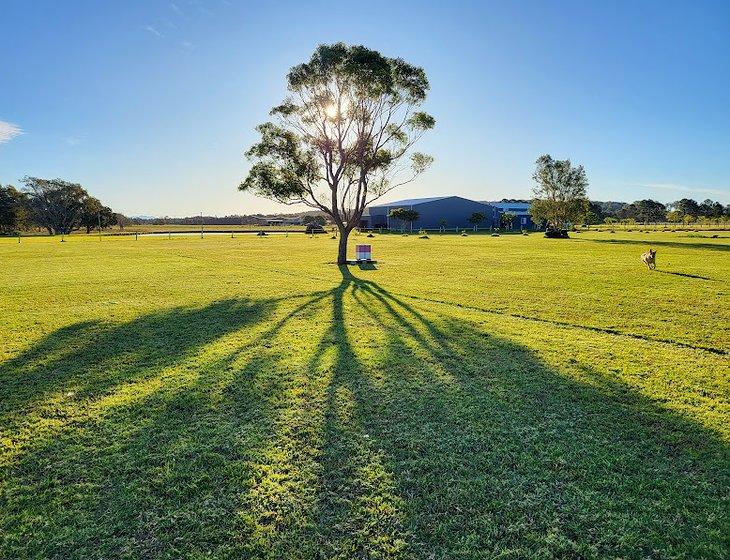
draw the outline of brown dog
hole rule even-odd
[[[648,252],[646,252],[641,255],[641,259],[644,264],[646,264],[648,269],[651,270],[655,269],[656,265],[656,250],[652,250],[651,247]]]

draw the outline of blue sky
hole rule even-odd
[[[377,2],[239,2],[225,0],[113,2],[0,0],[0,183],[17,183],[24,174],[75,180],[117,210],[130,214],[170,215],[248,213],[277,210],[276,204],[236,192],[248,166],[241,153],[255,140],[254,128],[285,94],[284,76],[291,66],[307,59],[318,43],[341,41],[363,44],[424,67],[432,85],[426,108],[437,118],[437,126],[418,148],[435,156],[434,166],[416,182],[393,193],[393,198],[455,194],[480,199],[530,196],[533,162],[542,152],[585,165],[590,183],[589,196],[599,200],[631,200],[650,197],[666,202],[687,196],[730,203],[730,2]]]

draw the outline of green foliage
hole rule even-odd
[[[634,201],[620,210],[617,215],[618,218],[623,220],[628,219],[632,219],[638,222],[664,222],[666,219],[666,208],[664,204],[650,199]]]
[[[118,216],[110,208],[105,206],[96,198],[89,196],[88,192],[80,185],[59,179],[45,179],[33,177],[24,177],[23,182],[25,187],[24,200],[24,205],[27,209],[27,219],[37,226],[44,228],[51,234],[68,234],[81,227],[86,227],[87,233],[100,225],[105,228],[118,223]]]
[[[484,221],[486,217],[483,213],[479,212],[474,212],[467,220],[467,221],[475,226],[476,226]]]
[[[501,225],[507,229],[511,229],[513,224],[517,217],[515,213],[509,212],[505,212],[501,214],[500,219]]]
[[[317,224],[323,226],[326,224],[326,218],[321,215],[305,215],[302,219],[302,223],[306,225],[307,224]]]
[[[678,212],[683,215],[689,215],[696,216],[700,214],[700,208],[698,203],[692,199],[684,198],[678,201],[677,201],[672,204],[672,208]]]
[[[28,218],[28,203],[27,196],[10,185],[4,187],[0,184],[0,234],[11,234],[26,227]]]
[[[117,216],[110,208],[103,205],[100,200],[90,196],[84,199],[80,223],[81,227],[85,227],[87,234],[91,232],[91,230],[99,228],[104,229],[117,224]]]
[[[81,185],[58,179],[45,179],[33,177],[25,177],[23,181],[28,197],[28,205],[32,212],[34,221],[40,226],[47,229],[50,234],[67,234],[80,226],[84,203],[89,194]]]
[[[553,229],[562,229],[567,224],[576,222],[583,218],[588,209],[587,190],[588,183],[583,166],[572,167],[570,160],[554,160],[550,155],[541,155],[536,162],[536,169],[533,175],[536,185],[534,189],[534,196],[530,208],[530,213],[534,222],[545,221]]]
[[[418,220],[419,216],[419,212],[408,208],[395,208],[390,211],[389,216],[391,219],[401,221],[405,225],[406,223],[411,224],[411,228],[413,223],[413,222]]]
[[[699,213],[707,218],[719,218],[723,216],[724,212],[724,207],[720,202],[714,201],[710,199],[705,199],[699,206]]]
[[[327,214],[340,231],[342,241],[338,250],[338,262],[345,262],[345,245],[350,231],[358,226],[365,207],[396,187],[411,181],[426,170],[432,161],[432,157],[410,150],[424,133],[435,126],[435,118],[418,109],[425,100],[429,85],[423,69],[364,47],[337,43],[318,47],[309,61],[292,68],[287,77],[289,97],[270,112],[279,122],[259,125],[261,140],[246,152],[253,165],[239,189],[280,202],[305,204]],[[410,169],[398,164],[406,157],[410,157]]]
[[[717,300],[729,275],[728,239],[667,234],[586,233],[579,240],[553,243],[538,236],[434,236],[425,247],[415,237],[377,236],[374,249],[387,265],[372,269],[325,266],[333,242],[324,236],[146,238],[52,239],[0,240],[0,558],[27,559],[104,558],[256,558],[308,560],[318,558],[723,558],[726,548],[729,421],[727,371],[730,332]],[[650,246],[658,249],[659,271],[649,275],[637,257]]]

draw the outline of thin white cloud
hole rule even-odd
[[[159,37],[164,37],[164,35],[159,31],[151,25],[147,25],[143,27],[144,30]]]
[[[180,14],[182,13],[180,7],[176,4],[173,2],[171,2],[170,5],[171,9],[177,13]]]
[[[726,190],[685,185],[669,183],[639,183],[635,186],[652,189],[666,190],[682,192],[710,194],[720,196],[726,197],[730,196],[730,191]]]
[[[23,130],[17,125],[9,122],[0,121],[0,143],[7,143],[15,137],[23,134]]]
[[[63,142],[68,146],[71,147],[75,147],[81,143],[82,142],[82,138],[78,136],[69,136],[62,138]]]
[[[181,47],[187,50],[193,50],[194,48],[194,46],[191,42],[187,41],[181,41],[180,44]]]

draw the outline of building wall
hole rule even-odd
[[[512,227],[513,230],[528,229],[535,229],[536,227],[529,213],[529,203],[511,202],[493,202],[492,204],[500,215],[507,212],[514,213],[517,217],[514,221]]]
[[[406,206],[396,204],[392,205],[373,206],[369,208],[369,216],[363,216],[363,227],[375,228],[383,226],[392,229],[407,228],[411,225],[387,217],[392,209],[406,207],[419,212],[419,219],[413,223],[413,229],[439,229],[441,220],[446,220],[446,228],[451,229],[456,228],[465,229],[474,227],[467,220],[474,212],[480,212],[485,215],[485,220],[478,226],[483,229],[498,225],[496,208],[486,204],[454,196],[434,201]]]

